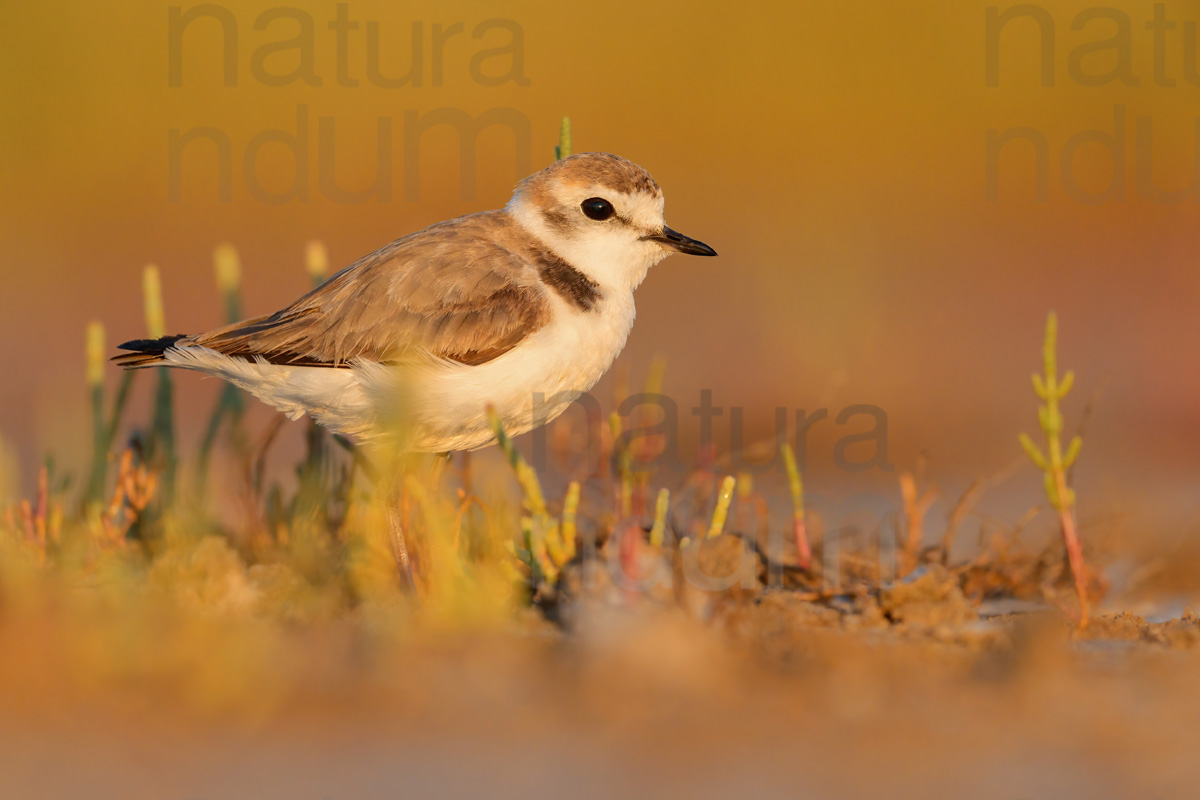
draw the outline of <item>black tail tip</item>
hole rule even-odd
[[[118,345],[118,349],[153,355],[160,355],[180,339],[185,338],[185,334],[176,334],[154,339],[140,339],[128,341]]]
[[[176,334],[162,337],[157,339],[141,339],[128,341],[119,345],[117,349],[132,351],[114,356],[110,360],[116,362],[122,367],[131,368],[151,365],[162,360],[164,352],[185,336],[184,334]]]

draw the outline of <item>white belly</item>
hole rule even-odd
[[[476,366],[454,364],[415,373],[409,391],[402,390],[410,413],[402,415],[412,423],[415,449],[439,452],[476,449],[494,441],[487,419],[487,406],[492,406],[511,435],[520,435],[557,417],[604,374],[625,345],[635,315],[631,292],[620,302],[603,301],[590,311],[583,312],[555,298],[554,321],[525,339],[513,350],[490,362]]]
[[[498,359],[474,367],[446,361],[408,370],[367,363],[344,369],[277,365],[231,358],[201,347],[170,348],[164,355],[170,364],[223,377],[294,419],[306,413],[328,429],[364,440],[380,440],[397,431],[405,449],[440,452],[475,449],[493,442],[487,418],[488,405],[494,408],[510,434],[519,435],[555,418],[602,376],[625,345],[635,314],[632,292],[609,292],[593,310],[583,312],[553,296],[554,320]]]

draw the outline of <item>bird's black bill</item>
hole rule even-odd
[[[644,240],[653,241],[674,249],[685,254],[707,256],[716,256],[717,252],[708,245],[679,233],[665,226],[660,233],[643,236]]]

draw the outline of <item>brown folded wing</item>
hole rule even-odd
[[[520,235],[505,212],[486,212],[435,225],[400,239],[359,260],[289,306],[271,315],[251,319],[195,336],[190,342],[233,356],[285,364],[317,366],[345,366],[353,359],[387,362],[433,356],[472,365],[484,363],[505,353],[547,322],[549,312],[534,270],[521,255]]]

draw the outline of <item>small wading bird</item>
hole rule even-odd
[[[383,458],[414,451],[442,453],[480,448],[496,440],[487,415],[491,406],[507,431],[519,435],[555,418],[604,374],[625,344],[635,318],[634,293],[651,267],[673,252],[713,257],[714,249],[665,226],[663,193],[648,171],[611,153],[586,153],[566,157],[520,182],[505,209],[478,213],[439,223],[401,238],[357,261],[284,309],[202,333],[126,342],[115,361],[126,368],[181,367],[224,378],[295,420],[306,413],[327,429],[355,438]],[[394,496],[387,503],[390,533],[401,574],[411,586],[411,572]]]

